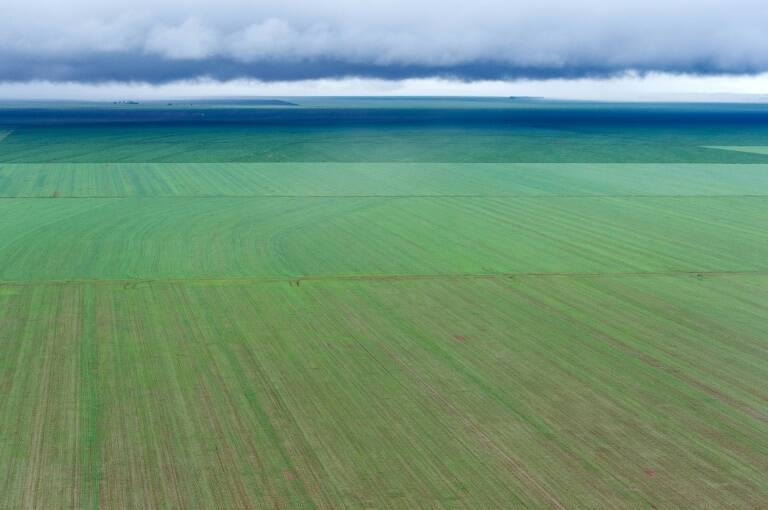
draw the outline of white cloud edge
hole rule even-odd
[[[625,101],[768,101],[768,73],[749,76],[706,76],[653,73],[643,76],[630,73],[621,77],[602,79],[595,78],[571,79],[495,81],[464,81],[436,78],[389,80],[361,78],[323,79],[277,82],[264,82],[248,79],[220,81],[205,78],[159,84],[118,82],[98,84],[41,81],[23,82],[0,82],[0,100],[82,100],[89,101],[191,99],[197,98],[311,96],[473,96],[484,97],[531,96],[555,99]]]

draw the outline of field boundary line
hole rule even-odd
[[[131,199],[151,200],[156,199],[235,199],[262,198],[267,199],[328,198],[344,199],[365,198],[481,198],[544,199],[605,198],[661,198],[665,199],[724,198],[768,198],[768,192],[763,194],[263,194],[237,195],[233,194],[211,195],[202,194],[198,195],[54,195],[0,195],[0,199],[8,200],[13,199],[21,200],[66,199],[114,199],[118,200]]]
[[[525,170],[531,167],[544,170],[552,167],[575,166],[594,168],[635,167],[667,167],[672,166],[695,167],[727,167],[768,165],[768,161],[752,162],[693,162],[687,161],[649,162],[592,162],[534,161],[530,162],[520,161],[355,161],[267,161],[263,160],[243,161],[88,161],[43,161],[7,161],[3,165],[22,166],[59,166],[63,164],[71,166],[88,166],[95,165],[127,167],[151,165],[156,166],[190,167],[209,166],[288,166],[299,167],[303,166],[350,167],[395,166],[409,167],[425,165],[432,166],[441,166],[506,167]],[[732,151],[736,152],[735,148],[768,148],[768,144],[764,146],[694,146],[700,148]],[[4,127],[0,131],[14,132],[17,128]],[[764,153],[753,153],[763,155],[768,155]]]
[[[162,284],[204,283],[223,285],[232,284],[250,284],[287,283],[298,288],[302,282],[389,281],[440,280],[461,280],[470,279],[487,280],[498,279],[571,278],[622,278],[645,277],[686,277],[697,278],[731,276],[768,276],[768,270],[756,270],[754,271],[668,271],[626,272],[520,272],[478,273],[414,274],[371,274],[349,275],[309,275],[262,277],[254,276],[166,278],[142,278],[90,279],[84,278],[41,280],[0,280],[0,287],[52,286],[61,285],[106,285],[123,286],[128,289],[141,285]]]

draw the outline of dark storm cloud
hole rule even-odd
[[[299,62],[284,62],[274,61],[246,63],[216,56],[197,60],[172,60],[150,55],[137,56],[129,53],[114,53],[83,58],[72,58],[65,61],[48,58],[25,58],[7,59],[0,64],[0,80],[25,81],[40,80],[65,81],[108,82],[114,81],[162,83],[202,76],[220,80],[244,78],[256,78],[266,81],[288,81],[321,78],[340,78],[358,76],[394,80],[413,78],[438,77],[468,81],[525,78],[541,79],[558,78],[602,77],[619,74],[624,70],[581,66],[569,68],[538,67],[522,68],[511,66],[503,62],[485,61],[448,65],[389,64],[385,65],[358,63],[322,58]]]
[[[158,83],[204,76],[217,79],[254,78],[271,81],[356,76],[391,79],[438,76],[463,80],[522,78],[567,78],[612,76],[628,71],[642,72],[655,71],[707,74],[747,74],[768,71],[768,2],[749,0],[719,1],[657,0],[627,0],[623,2],[543,0],[534,3],[496,0],[481,0],[453,5],[432,0],[351,2],[346,0],[321,0],[310,2],[219,0],[214,7],[210,2],[168,0],[101,3],[89,1],[7,0],[0,5],[0,81],[42,80],[91,82],[136,81]]]

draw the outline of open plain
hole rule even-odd
[[[290,100],[298,106],[201,105],[185,107],[44,105],[0,108],[0,508],[762,508],[768,500],[768,153],[768,108],[764,105],[619,105],[500,100]]]

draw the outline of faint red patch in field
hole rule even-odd
[[[283,470],[283,474],[284,478],[288,481],[292,481],[295,480],[295,476],[292,471],[288,470]]]
[[[649,477],[653,477],[656,476],[656,470],[652,468],[644,468],[643,470],[645,474]]]
[[[464,342],[466,338],[464,335],[454,335],[454,339],[460,342]]]

